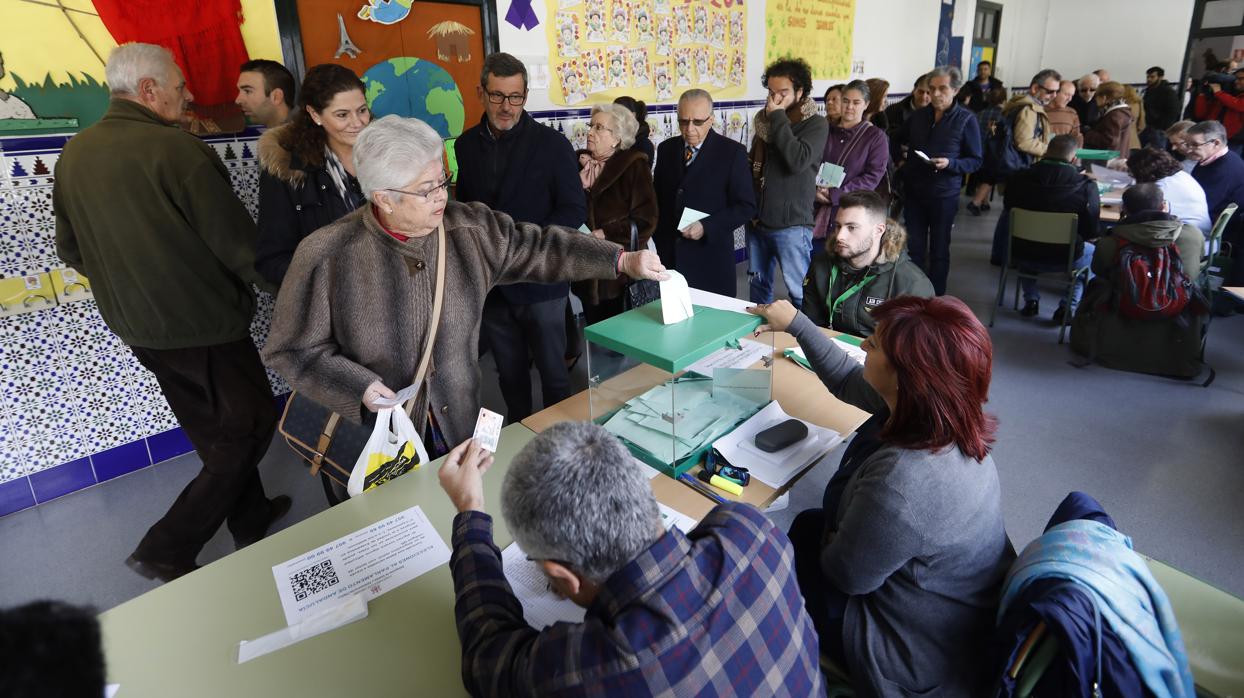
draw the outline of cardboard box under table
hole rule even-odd
[[[663,324],[660,300],[587,327],[590,418],[619,437],[638,459],[673,477],[692,468],[716,441],[772,400],[772,360],[741,362],[748,350],[759,348],[752,335],[762,320],[757,316],[697,305],[693,317],[669,325]],[[765,353],[772,356],[772,338],[766,335]]]

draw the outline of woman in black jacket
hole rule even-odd
[[[339,65],[325,64],[309,69],[299,93],[299,105],[288,123],[267,131],[258,141],[258,151],[261,168],[259,188],[259,237],[256,252],[256,269],[266,279],[279,286],[299,243],[314,231],[333,222],[362,205],[364,198],[354,173],[353,146],[360,131],[370,122],[371,116],[365,97],[365,87],[352,71]]]

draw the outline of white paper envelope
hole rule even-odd
[[[664,324],[669,325],[689,319],[694,313],[690,298],[690,291],[685,277],[679,272],[672,270],[666,270],[668,279],[659,283],[662,306],[662,319]]]
[[[693,223],[707,218],[709,214],[697,210],[686,206],[683,211],[682,216],[677,226],[678,230],[684,230]]]

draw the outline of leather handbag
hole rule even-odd
[[[630,281],[626,286],[624,304],[626,310],[643,306],[660,298],[660,290],[659,283],[652,280],[642,279]],[[630,222],[630,252],[638,251],[638,233],[636,223]]]
[[[278,428],[280,433],[292,450],[306,462],[312,476],[323,474],[344,488],[348,485],[352,469],[371,436],[372,428],[343,419],[339,414],[296,391],[288,397]],[[408,415],[412,412],[423,387],[423,380],[429,365],[441,314],[446,268],[446,237],[443,225],[438,228],[437,272],[433,308],[427,339],[413,384],[420,387],[404,407]]]

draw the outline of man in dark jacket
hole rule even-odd
[[[892,136],[899,131],[908,118],[916,111],[929,105],[931,98],[928,85],[928,75],[922,75],[916,79],[913,85],[912,93],[901,100],[889,106],[884,110],[887,126],[887,136]]]
[[[660,144],[654,182],[660,215],[654,237],[658,253],[664,265],[682,272],[691,287],[733,297],[737,294],[734,252],[734,231],[755,215],[755,196],[748,167],[746,150],[738,143],[713,131],[712,96],[704,90],[694,89],[682,94],[678,103],[677,119],[681,135],[667,139]],[[680,229],[679,224],[686,208],[710,215]]]
[[[1146,76],[1146,87],[1143,97],[1145,119],[1147,126],[1146,131],[1151,139],[1160,133],[1162,140],[1154,146],[1161,148],[1165,148],[1165,131],[1179,119],[1182,106],[1181,99],[1174,85],[1165,80],[1163,68],[1155,66],[1148,69]],[[1146,135],[1141,133],[1142,140]]]
[[[1009,237],[1009,210],[1016,208],[1044,212],[1074,213],[1078,215],[1076,267],[1087,267],[1093,255],[1093,244],[1087,241],[1096,238],[1100,212],[1100,196],[1095,182],[1077,170],[1074,164],[1077,142],[1074,135],[1064,134],[1054,138],[1047,147],[1045,157],[1026,169],[1018,172],[1009,179],[1004,200],[1005,210],[997,225],[1004,236]],[[1016,243],[1011,259],[1037,260],[1019,265],[1022,271],[1058,271],[1066,268],[1065,251],[1052,256],[1043,253],[1047,250]],[[1023,278],[1021,282],[1025,303],[1020,315],[1031,317],[1039,313],[1039,293],[1035,279]],[[1085,280],[1081,277],[1075,282],[1071,311],[1075,309],[1083,292]],[[1060,324],[1068,309],[1062,300],[1054,314],[1054,322]]]
[[[961,103],[975,113],[978,113],[989,106],[987,97],[991,89],[1004,87],[1002,81],[992,76],[992,65],[990,61],[981,61],[977,67],[977,75],[973,80],[963,86],[958,98]]]
[[[896,161],[901,158],[904,146],[908,149],[908,155],[900,171],[906,196],[905,217],[912,261],[927,273],[938,296],[945,294],[950,260],[950,240],[964,176],[976,171],[982,164],[982,149],[980,129],[974,114],[954,100],[962,82],[959,71],[952,67],[938,67],[928,74],[931,97],[931,105],[914,113],[891,139],[891,152]]]
[[[1205,193],[1211,219],[1215,221],[1231,203],[1244,210],[1244,159],[1228,148],[1226,131],[1223,125],[1216,121],[1203,121],[1189,128],[1184,143],[1190,157],[1198,161],[1191,174],[1201,186]],[[1244,243],[1244,212],[1239,211],[1232,217],[1223,233],[1222,240],[1231,244],[1232,250],[1239,250]],[[1244,285],[1244,259],[1239,252],[1232,252],[1235,259],[1227,283],[1230,287]]]
[[[1094,126],[1100,115],[1100,109],[1095,100],[1096,92],[1101,82],[1100,78],[1094,73],[1090,73],[1081,77],[1077,82],[1077,91],[1069,104],[1078,114],[1082,132],[1086,132]]]
[[[493,53],[486,58],[477,92],[486,113],[480,123],[464,132],[455,143],[459,171],[455,198],[464,202],[481,202],[493,209],[509,214],[515,221],[576,228],[586,221],[586,200],[570,141],[554,130],[535,121],[523,108],[527,95],[527,73],[524,65],[508,53]],[[523,283],[501,286],[488,294],[480,330],[486,345],[492,349],[510,423],[519,421],[533,413],[530,372],[533,361],[540,375],[544,406],[552,405],[570,396],[569,372],[564,361],[567,341],[565,319],[568,285]]]
[[[868,337],[874,332],[876,323],[871,314],[875,308],[891,298],[908,295],[933,297],[933,287],[923,272],[909,258],[906,251],[906,232],[896,223],[887,221],[887,203],[884,197],[874,191],[856,191],[844,195],[840,201],[835,228],[825,249],[814,259],[805,282],[805,300],[803,311],[815,324],[860,337]]]
[[[791,303],[797,308],[803,303],[802,284],[810,262],[816,174],[828,135],[828,121],[817,114],[815,102],[811,98],[811,69],[803,59],[781,59],[766,68],[762,81],[768,92],[767,106],[755,116],[755,134],[750,158],[758,195],[758,214],[746,232],[749,261],[749,298],[754,303],[772,303],[776,267],[780,264]]]
[[[251,283],[268,286],[254,270],[255,224],[232,190],[229,173],[211,148],[175,126],[191,98],[181,73],[167,49],[149,44],[128,44],[113,51],[105,68],[113,99],[104,117],[69,140],[57,164],[53,195],[57,252],[63,261],[90,279],[101,316],[144,366],[154,374],[167,401],[204,464],[162,518],[150,529],[125,563],[144,577],[169,581],[194,570],[200,550],[226,520],[238,548],[264,537],[271,523],[289,511],[289,497],[266,498],[256,467],[268,448],[278,417],[267,376],[249,333],[255,302]]]

